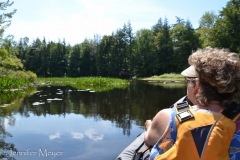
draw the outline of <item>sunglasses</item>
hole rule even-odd
[[[196,81],[198,78],[196,77],[185,77],[185,80],[187,83],[191,82],[191,83]]]

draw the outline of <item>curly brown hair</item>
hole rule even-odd
[[[240,92],[240,61],[238,53],[231,53],[226,49],[222,49],[214,48],[206,47],[208,48],[198,50],[191,55],[188,60],[189,64],[195,67],[196,71],[199,75],[199,80],[200,88],[198,93],[196,96],[198,102],[202,105],[206,105],[213,101],[217,101],[224,105],[228,104],[232,100],[236,94]]]

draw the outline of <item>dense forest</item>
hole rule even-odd
[[[3,38],[4,31],[10,25],[12,16],[16,13],[16,9],[10,13],[3,13],[0,17],[0,61],[0,76],[9,75],[10,71],[21,71],[34,78],[34,72],[39,77],[82,77],[91,76],[114,77],[123,77],[128,78],[136,76],[141,77],[160,75],[166,73],[178,73],[188,66],[187,57],[194,51],[199,48],[204,48],[208,46],[222,48],[228,48],[230,51],[240,53],[240,0],[230,0],[225,7],[221,9],[219,13],[215,13],[211,11],[204,13],[199,22],[199,27],[195,29],[191,26],[191,21],[176,17],[176,23],[170,25],[167,18],[163,19],[161,18],[149,29],[142,29],[134,33],[130,21],[123,25],[123,27],[113,31],[111,35],[100,36],[96,34],[93,39],[86,39],[82,42],[73,46],[68,45],[64,39],[57,42],[50,41],[46,42],[45,38],[41,39],[37,38],[30,44],[27,35],[16,42],[13,34]],[[5,9],[14,3],[8,1],[0,3],[0,10],[5,11]]]

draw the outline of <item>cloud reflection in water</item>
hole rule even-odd
[[[99,133],[94,129],[90,128],[92,129],[89,129],[85,131],[85,135],[90,139],[95,141],[99,141],[103,139],[104,135]],[[73,139],[77,139],[82,140],[84,138],[84,134],[80,132],[71,132],[72,137]],[[58,138],[60,138],[60,133],[56,133],[56,134],[49,135],[49,139],[52,140]]]
[[[83,139],[84,138],[84,134],[77,132],[72,132],[71,135],[72,133],[72,138],[77,139]]]
[[[93,129],[89,129],[85,131],[85,135],[91,139],[95,141],[102,140],[104,136],[104,135],[97,132],[97,131]]]
[[[52,140],[56,138],[60,138],[60,133],[55,133],[57,134],[49,135],[49,139]]]

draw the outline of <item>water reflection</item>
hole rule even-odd
[[[144,130],[143,126],[146,119],[151,119],[160,109],[168,107],[187,92],[185,86],[177,88],[166,87],[156,84],[151,84],[147,82],[133,82],[129,87],[122,89],[114,89],[110,91],[102,92],[92,92],[85,90],[78,90],[68,87],[47,87],[39,88],[24,98],[18,98],[15,103],[7,107],[0,107],[0,111],[4,113],[1,117],[5,119],[9,117],[8,123],[4,123],[6,130],[13,136],[4,139],[5,143],[12,143],[19,152],[24,152],[27,150],[37,153],[33,158],[19,155],[13,156],[17,159],[40,159],[43,157],[40,153],[44,153],[45,150],[55,152],[64,152],[56,159],[114,159],[124,147],[125,147],[140,133]],[[51,156],[46,157],[51,159]]]
[[[84,134],[83,133],[75,132],[70,133],[72,134],[72,138],[77,139],[83,139],[84,138]]]
[[[92,129],[89,129],[85,131],[85,135],[90,139],[94,140],[95,141],[102,140],[104,136],[104,135],[99,133],[94,129],[90,128]]]
[[[0,111],[0,159],[16,160],[14,159],[16,158],[12,158],[10,154],[10,152],[15,151],[13,152],[17,152],[17,149],[16,149],[14,144],[12,143],[7,142],[6,139],[8,137],[12,137],[12,135],[8,132],[5,130],[5,117],[4,119],[2,115]],[[14,126],[15,119],[13,119],[15,118],[10,116],[8,117],[7,118],[9,123],[8,123],[9,125]]]
[[[123,128],[123,134],[130,135],[131,124],[135,121],[137,125],[143,126],[146,119],[150,119],[161,109],[169,106],[179,98],[185,94],[185,84],[183,83],[174,84],[150,83],[143,82],[139,83],[133,82],[128,88],[122,89],[116,89],[111,91],[98,93],[99,92],[88,92],[91,90],[78,90],[68,87],[48,87],[40,88],[31,92],[31,94],[27,94],[26,99],[19,98],[13,102],[12,108],[4,110],[6,115],[12,112],[18,112],[25,117],[29,117],[29,113],[39,116],[43,115],[45,118],[48,114],[53,115],[65,116],[70,113],[81,114],[86,118],[93,117],[95,121],[104,120],[109,120],[119,128]]]
[[[57,134],[49,135],[49,139],[52,140],[56,138],[60,138],[60,133],[55,133]]]
[[[25,97],[31,95],[36,89],[37,88],[32,88],[30,89],[25,91],[21,90],[17,90],[13,92],[1,92],[0,95],[0,159],[4,159],[15,160],[15,158],[11,156],[12,151],[13,152],[17,152],[18,151],[14,143],[8,141],[6,140],[12,137],[12,135],[10,132],[6,131],[6,125],[9,126],[14,127],[15,125],[16,119],[14,116],[14,115],[20,107],[24,98]]]

